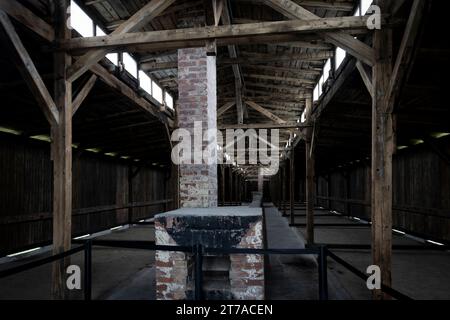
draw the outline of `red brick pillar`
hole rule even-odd
[[[217,106],[216,87],[216,56],[207,54],[206,48],[178,49],[178,86],[179,90],[178,109],[178,126],[191,132],[192,152],[192,164],[180,164],[180,206],[191,208],[216,207],[218,195],[217,172],[217,154],[217,142],[212,148],[210,143],[201,138],[207,130],[217,130],[217,123],[216,110]],[[214,155],[210,157],[213,163],[207,163],[203,151],[208,146],[214,150]],[[201,134],[200,149],[198,135],[196,139],[193,131]],[[209,138],[215,141],[215,137]]]

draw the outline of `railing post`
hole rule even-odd
[[[195,247],[195,300],[202,300],[202,278],[203,274],[202,273],[203,255],[202,250],[202,246],[201,244],[196,244]]]
[[[327,269],[327,248],[324,246],[320,246],[319,249],[318,263],[319,279],[319,299],[322,300],[328,300],[328,290]]]
[[[84,294],[85,300],[91,300],[92,282],[92,244],[91,240],[87,240],[85,243],[84,254]]]

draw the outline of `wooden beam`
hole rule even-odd
[[[415,50],[414,49],[418,42],[418,35],[420,27],[425,15],[424,13],[427,2],[426,0],[414,0],[399,50],[390,81],[389,88],[386,96],[388,109],[388,112],[392,112],[395,108],[395,105],[406,78],[407,72],[411,65]]]
[[[147,62],[143,63],[140,65],[140,69],[144,71],[156,71],[172,69],[176,69],[178,68],[178,64],[177,61],[171,62],[160,62],[150,61],[152,62]]]
[[[76,97],[73,101],[72,108],[72,115],[76,115],[75,114],[94,86],[98,78],[96,75],[92,75],[89,79],[84,85]]]
[[[188,47],[190,41],[204,41],[216,39],[227,39],[232,40],[236,38],[264,36],[268,35],[293,33],[297,34],[302,33],[317,33],[326,32],[331,30],[356,29],[367,29],[367,17],[353,17],[321,18],[305,21],[299,20],[268,22],[249,24],[222,26],[209,26],[197,28],[190,28],[156,31],[119,34],[115,33],[107,36],[95,37],[74,38],[68,41],[59,43],[58,48],[64,50],[84,50],[95,49],[95,53],[88,53],[86,57],[92,55],[99,51],[96,49],[126,50],[133,46],[163,44],[168,45],[173,44],[182,48]],[[88,67],[100,59],[86,58],[82,57],[79,61],[88,64],[84,67],[87,71]],[[344,35],[356,41],[352,36],[346,34]],[[367,61],[367,57],[361,57],[362,61]],[[106,54],[108,50],[101,51]],[[363,49],[359,47],[362,51],[364,53]]]
[[[289,165],[290,163],[290,176],[289,180],[290,204],[290,222],[292,225],[295,224],[295,148],[292,148],[290,154]],[[292,134],[291,137],[292,139]]]
[[[286,124],[287,122],[272,113],[258,104],[252,101],[246,100],[245,103],[252,108],[262,114],[275,122],[275,123],[280,124]]]
[[[306,125],[295,123],[276,124],[272,123],[254,123],[252,124],[219,124],[218,126],[218,130],[236,129],[234,130],[241,129],[245,130],[252,129],[298,129],[307,127],[307,125]]]
[[[392,70],[392,31],[388,29],[383,29],[374,31],[374,36],[373,43],[376,55],[376,62],[372,74],[373,93],[372,118],[372,163],[371,167],[372,179],[371,197],[372,209],[372,246],[373,264],[379,266],[381,270],[381,280],[384,285],[391,287],[392,233],[392,157],[394,150],[393,118],[391,113],[386,113],[386,95],[388,91]],[[374,299],[382,299],[389,297],[380,290],[374,290]],[[377,4],[384,10],[385,0],[380,0]]]
[[[305,181],[306,185],[305,187],[306,195],[305,194],[306,202],[306,225],[307,241],[308,245],[313,245],[315,241],[314,230],[314,215],[315,193],[315,154],[310,152],[312,140],[311,134],[305,141],[305,153],[306,173],[306,177]]]
[[[54,59],[55,85],[54,91],[55,103],[59,113],[59,120],[57,124],[52,125],[51,130],[52,139],[51,148],[51,153],[53,164],[53,254],[58,254],[65,251],[70,250],[72,238],[72,119],[72,84],[67,79],[66,71],[71,62],[72,58],[64,52],[56,52]],[[70,258],[66,258],[53,263],[53,268],[52,295],[54,299],[68,299],[68,290],[66,284],[66,269],[70,263]],[[54,12],[55,34],[56,39],[61,40],[70,39],[71,33],[67,26],[67,20],[70,16],[69,9],[70,0],[57,0],[54,5]]]
[[[144,110],[156,116],[161,122],[170,124],[168,125],[173,127],[173,121],[161,112],[157,111],[148,101],[138,96],[131,88],[111,74],[103,67],[99,64],[95,64],[89,70],[94,73],[105,83],[111,87],[123,93],[128,98]],[[15,1],[10,1],[15,5],[6,5],[4,0],[0,0],[0,5],[5,12],[17,21],[30,28],[30,30],[36,32],[49,42],[55,41],[54,30],[52,26],[48,24],[22,5]],[[33,26],[42,26],[38,29]],[[155,105],[159,105],[159,103],[155,101]],[[44,33],[43,30],[47,30]],[[53,32],[48,32],[50,30]]]
[[[152,0],[116,29],[111,35],[112,36],[121,35],[134,32],[142,28],[152,20],[159,15],[176,0]],[[69,81],[74,81],[90,68],[92,66],[102,59],[110,50],[101,49],[86,54],[78,59],[70,68],[68,72],[69,76]]]
[[[151,104],[145,99],[139,96],[135,91],[109,72],[104,68],[98,64],[96,64],[89,69],[100,78],[104,82],[112,88],[119,92],[128,98],[132,101],[138,106],[145,111],[151,114],[163,123],[167,123],[173,128],[173,121],[166,116],[158,110]],[[160,103],[155,102],[155,105]]]
[[[24,25],[35,32],[40,36],[46,40],[53,41],[54,37],[54,31],[52,27],[46,22],[37,16],[31,11],[22,5],[18,1],[4,0],[0,0],[0,9],[21,22]]]
[[[370,66],[374,66],[374,50],[370,47],[352,36],[339,31],[325,33],[323,36],[325,40],[345,50],[350,54]],[[290,19],[299,19],[309,21],[313,21],[319,17],[305,9],[301,6],[290,0],[263,0],[264,3],[285,16]]]
[[[244,111],[242,97],[242,84],[240,80],[240,79],[235,81],[235,89],[236,101],[237,119],[237,123],[239,124],[243,124],[244,120]]]
[[[0,10],[0,23],[2,26],[5,34],[4,38],[11,55],[27,85],[36,99],[46,118],[49,123],[52,124],[59,122],[59,115],[55,103],[34,64],[31,58],[16,31],[11,21],[8,16],[4,11]]]
[[[231,102],[226,103],[218,109],[217,113],[217,117],[219,117],[227,111],[232,107],[235,105],[235,101],[231,101]]]
[[[371,97],[373,97],[373,89],[371,77],[368,72],[365,68],[363,64],[359,61],[356,62],[356,67],[359,72],[364,83]]]

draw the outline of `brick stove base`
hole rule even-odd
[[[222,207],[218,208],[183,208],[155,216],[156,245],[172,245],[189,246],[200,242],[204,247],[225,248],[263,248],[263,221],[261,208],[237,207]],[[225,299],[258,300],[264,299],[264,259],[262,255],[233,254],[225,256],[205,256],[203,266],[203,291],[205,299]],[[157,300],[180,300],[193,298],[193,279],[194,261],[190,254],[161,251],[156,251],[156,280]]]

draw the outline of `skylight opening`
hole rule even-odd
[[[336,67],[335,65],[336,70],[337,70],[344,60],[346,56],[346,51],[342,49],[339,47],[337,47],[336,50],[335,58],[336,60]]]
[[[71,3],[70,24],[72,28],[78,32],[82,37],[94,37],[94,24],[91,18],[72,0]]]
[[[174,104],[173,97],[167,92],[165,92],[165,98],[166,106],[171,109],[173,110],[174,108]]]
[[[373,2],[373,0],[361,0],[361,5],[360,3],[361,11],[361,15],[363,15],[367,14],[368,9],[369,9]]]
[[[129,72],[133,77],[137,79],[138,75],[138,69],[136,60],[128,53],[123,53],[123,61],[125,68],[125,70]]]
[[[152,82],[152,88],[153,98],[155,98],[158,102],[162,104],[163,102],[163,92],[160,86],[154,82]]]
[[[314,89],[313,94],[313,101],[318,101],[319,97],[320,97],[319,90],[319,86],[318,83]]]
[[[331,68],[331,61],[332,60],[328,59],[324,66],[323,73],[323,82],[325,83],[328,79],[330,74]]]
[[[139,70],[139,81],[140,87],[144,90],[149,94],[152,95],[152,81],[148,75],[144,72],[141,70]]]

